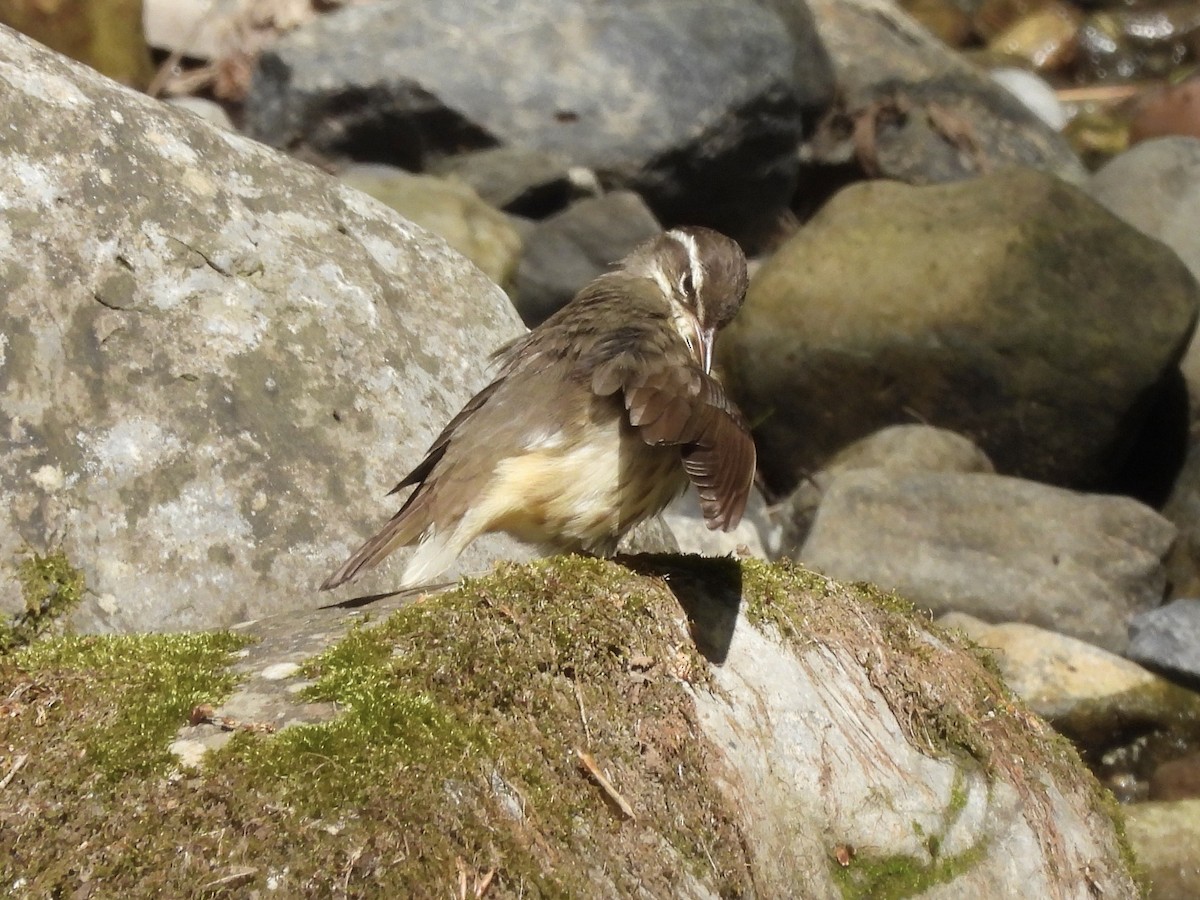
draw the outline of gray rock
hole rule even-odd
[[[1200,140],[1188,137],[1170,137],[1139,143],[1108,162],[1092,176],[1086,187],[1089,194],[1115,214],[1152,237],[1170,246],[1196,277],[1200,279]]]
[[[515,304],[525,323],[531,327],[539,324],[572,299],[579,289],[604,272],[642,242],[658,234],[663,229],[638,194],[627,191],[617,191],[594,198],[581,200],[535,226],[528,236],[516,275]]]
[[[181,96],[167,99],[164,102],[173,107],[189,111],[215,126],[230,131],[235,131],[231,118],[223,106],[201,97],[191,96]]]
[[[883,428],[845,447],[836,454],[822,472],[832,475],[853,469],[880,468],[896,474],[915,472],[964,472],[989,473],[995,470],[987,456],[968,438],[947,429],[918,424],[903,424]]]
[[[812,0],[811,6],[823,42],[832,57],[843,106],[809,146],[811,157],[817,164],[840,165],[853,157],[868,174],[918,184],[939,183],[977,176],[1012,166],[1029,166],[1073,182],[1083,182],[1088,174],[1066,140],[1009,92],[917,24],[896,4],[882,0]]]
[[[358,164],[348,167],[338,174],[342,181],[382,202],[412,222],[443,238],[448,244],[473,262],[495,283],[507,289],[511,288],[522,249],[522,238],[507,216],[488,204],[468,185],[432,176],[413,174],[391,166]]]
[[[1016,621],[1039,625],[1120,653],[1127,646],[1127,624],[1132,614],[1158,605],[1166,588],[1163,561],[1176,529],[1151,509],[1126,497],[1084,495],[1032,482],[989,474],[913,473],[902,475],[871,469],[842,472],[829,485],[808,538],[798,556],[802,562],[836,579],[873,582],[939,614],[956,609],[990,621]]]
[[[238,0],[143,0],[142,9],[143,25],[147,43],[157,49],[178,52],[192,58],[210,60],[217,58],[229,50],[233,42],[232,35],[238,14]]]
[[[1130,622],[1130,640],[1126,655],[1139,663],[1200,681],[1200,599],[1178,599],[1166,605],[1137,614]]]
[[[1108,162],[1090,179],[1088,192],[1118,216],[1173,250],[1196,278],[1200,279],[1200,141],[1183,136],[1141,142]],[[1194,336],[1178,366],[1186,386],[1187,398],[1173,414],[1178,420],[1188,416],[1189,422],[1180,422],[1171,436],[1186,445],[1181,466],[1162,511],[1180,528],[1180,539],[1168,567],[1174,595],[1188,595],[1200,591],[1200,447],[1196,439],[1196,424],[1200,419],[1200,344]],[[1159,471],[1173,473],[1178,463],[1169,458],[1157,460]],[[1172,442],[1159,439],[1154,446],[1160,451],[1172,452]]]
[[[547,828],[540,841],[516,843],[589,881],[585,896],[632,896],[631,881],[652,896],[710,897],[737,892],[749,897],[837,898],[913,886],[885,872],[900,857],[931,898],[1028,896],[1088,899],[1092,884],[1108,898],[1136,896],[1092,778],[1043,723],[1016,704],[995,702],[1002,686],[973,653],[913,617],[866,600],[860,591],[792,570],[714,560],[643,560],[642,578],[620,567],[559,559],[532,569],[515,569],[425,601],[409,614],[431,613],[422,630],[435,658],[406,680],[407,690],[421,691],[426,715],[474,722],[463,652],[487,667],[490,688],[510,700],[487,707],[489,734],[526,734],[533,753],[587,741],[637,815],[616,834],[605,803],[579,803],[568,831]],[[244,629],[262,640],[247,647],[237,667],[244,680],[216,715],[280,726],[329,722],[335,710],[297,698],[304,681],[296,667],[356,621],[322,612],[253,622]],[[487,746],[484,770],[505,774],[519,815],[505,814],[496,779],[478,779],[478,754],[457,753],[415,771],[456,786],[450,815],[481,817],[501,842],[534,808],[514,784],[528,772],[521,744],[498,739]],[[735,867],[699,866],[681,889],[678,833],[691,834],[693,802],[667,803],[667,828],[659,804],[645,801],[647,783],[658,798],[668,777],[671,788],[688,798],[715,797],[705,809],[706,848]],[[542,756],[536,767],[539,788],[555,792],[576,790],[577,766]],[[228,740],[215,726],[184,728],[173,749],[191,758]],[[357,827],[404,827],[409,806],[374,803],[360,811]],[[705,765],[681,765],[682,751],[663,752],[663,740],[679,742],[682,728],[688,748],[701,747]],[[396,690],[368,667],[359,691]],[[412,651],[407,640],[396,646],[386,665],[403,667]],[[627,839],[655,848],[648,867],[643,854],[624,856]],[[371,734],[386,753],[394,736],[382,726]],[[625,735],[640,735],[632,764],[623,750]],[[412,867],[413,852],[394,862],[396,873]],[[666,868],[672,884],[647,890]],[[274,738],[265,738],[258,756],[269,759]],[[941,744],[952,721],[954,748]],[[598,616],[606,639],[595,644]],[[606,862],[615,851],[623,861],[618,867]],[[587,671],[587,682],[563,673]],[[589,622],[587,638],[574,637]]]
[[[431,169],[434,174],[463,181],[476,191],[487,203],[509,214],[537,219],[544,218],[565,208],[577,190],[572,181],[568,163],[549,155],[517,147],[497,147],[448,157],[435,163]]]
[[[1200,280],[1200,141],[1189,137],[1170,137],[1139,143],[1111,160],[1092,177],[1086,187],[1090,195],[1120,218],[1174,250],[1195,278]],[[1192,419],[1200,418],[1199,402],[1200,392],[1200,345],[1194,338],[1180,365],[1189,386],[1193,406]]]
[[[1191,900],[1200,895],[1200,854],[1196,851],[1200,844],[1200,800],[1185,800],[1176,802],[1146,803],[1131,805],[1125,809],[1126,833],[1134,854],[1152,888],[1148,895],[1153,900]]]
[[[1004,681],[1020,699],[1078,746],[1110,782],[1126,783],[1144,782],[1144,771],[1153,767],[1152,759],[1178,755],[1178,747],[1192,745],[1200,736],[1200,695],[1180,687],[1126,659],[1079,640],[1030,625],[1012,622],[992,625],[963,613],[951,613],[937,620],[940,626],[960,630],[975,643],[993,652]],[[1136,753],[1138,764],[1133,771],[1124,771],[1124,763]],[[1140,783],[1133,791],[1144,799],[1145,785]]]
[[[859,469],[881,469],[894,474],[917,472],[991,472],[995,469],[984,453],[970,440],[949,430],[923,425],[896,425],[882,429],[842,449],[819,471],[803,479],[792,494],[780,504],[773,514],[781,529],[779,553],[794,558],[806,538],[823,495],[831,481],[841,472]]]
[[[954,184],[917,188],[882,180],[848,187],[764,263],[752,281],[744,310],[722,336],[719,351],[731,374],[731,387],[755,428],[764,475],[775,492],[784,492],[847,444],[888,424],[915,419],[958,432],[974,440],[1002,472],[1075,487],[1101,484],[1121,466],[1192,335],[1200,289],[1172,251],[1122,222],[1078,189],[1027,168]]]
[[[795,182],[801,113],[794,82],[795,47],[780,19],[762,8],[732,0],[663,0],[598,4],[590,0],[565,0],[556,4],[459,0],[435,4],[372,4],[342,9],[288,35],[262,55],[246,105],[246,127],[251,134],[273,145],[421,169],[438,157],[499,144],[553,154],[596,171],[606,187],[626,187],[640,192],[663,222],[706,224],[740,237],[768,228],[787,206]]]
[[[487,379],[486,355],[523,330],[507,298],[459,254],[366,196],[260,145],[127,90],[0,27],[6,128],[0,133],[0,270],[5,288],[0,330],[0,595],[9,612],[18,595],[11,561],[28,551],[60,547],[86,576],[89,595],[72,622],[83,631],[210,628],[273,611],[309,607],[329,600],[314,588],[343,557],[394,513],[397,501],[382,496],[416,461],[449,416]],[[463,558],[467,570],[518,549],[511,541],[488,538]],[[386,567],[363,590],[394,585],[394,571]]]
[[[756,489],[752,491],[742,521],[731,531],[710,530],[705,523],[696,492],[689,490],[663,511],[662,518],[676,538],[679,551],[713,557],[724,556],[744,557],[751,556],[764,560],[769,557],[768,548],[771,541],[772,529],[764,499]]]
[[[813,13],[806,0],[755,0],[759,5],[774,12],[783,22],[795,46],[794,79],[795,89],[802,112],[805,131],[811,131],[820,117],[835,99],[837,88],[836,76],[831,58],[821,39]]]
[[[989,70],[989,76],[1016,97],[1045,124],[1056,131],[1061,131],[1069,121],[1067,110],[1052,86],[1043,78],[1031,71],[1015,67],[997,67]]]

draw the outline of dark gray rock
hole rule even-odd
[[[986,455],[969,439],[948,430],[925,425],[912,424],[887,427],[851,444],[839,452],[821,470],[802,480],[790,496],[780,503],[773,514],[780,527],[779,553],[793,559],[806,538],[825,491],[840,472],[861,469],[880,469],[896,474],[915,472],[993,472],[994,468]]]
[[[811,160],[818,165],[840,166],[853,159],[866,174],[918,184],[938,183],[973,177],[1016,165],[1036,168],[1073,182],[1084,182],[1087,172],[1063,136],[1042,121],[1017,98],[917,24],[895,4],[878,0],[812,0],[811,6],[823,42],[833,60],[840,92],[840,107],[809,146]]]
[[[870,581],[938,614],[958,610],[992,622],[1021,621],[1069,635],[1118,653],[1128,644],[1127,626],[1132,615],[1160,604],[1165,588],[1163,561],[1176,530],[1152,509],[1126,497],[1085,495],[1027,481],[988,474],[930,473],[895,474],[875,469],[844,471],[829,484],[808,538],[798,560],[838,580]]]
[[[784,493],[849,443],[890,424],[917,420],[955,431],[975,441],[1002,473],[1084,488],[1103,483],[1122,467],[1147,417],[1166,392],[1194,328],[1200,288],[1173,252],[1121,221],[1078,189],[1040,171],[1016,169],[969,181],[920,188],[879,180],[845,188],[761,266],[751,283],[745,308],[723,335],[718,349],[731,375],[729,384],[755,428],[762,470],[773,490]]]
[[[1169,497],[1162,510],[1163,514],[1179,528],[1180,535],[1169,560],[1168,569],[1174,597],[1200,596],[1200,441],[1196,441],[1195,430],[1188,435],[1189,444],[1182,467],[1178,471]],[[1196,404],[1193,396],[1193,412]]]
[[[806,0],[755,0],[759,5],[774,12],[783,22],[795,46],[795,89],[801,109],[806,133],[812,130],[821,116],[835,99],[837,88],[836,74],[830,55],[822,42],[812,10]]]
[[[606,271],[635,247],[661,231],[661,226],[639,196],[630,191],[617,191],[597,197],[581,200],[535,226],[526,238],[524,253],[518,265],[515,286],[516,306],[526,324],[533,328],[570,300],[585,284]]]
[[[72,623],[83,631],[211,628],[272,611],[308,608],[332,599],[314,590],[326,574],[395,511],[397,501],[383,495],[409,470],[451,414],[488,378],[487,354],[523,330],[506,296],[449,246],[334,178],[117,85],[0,27],[3,128],[0,132],[0,279],[5,287],[0,322],[0,596],[8,613],[19,596],[12,563],[27,551],[61,548],[86,577],[89,592]],[[476,570],[496,555],[522,552],[509,540],[485,539],[462,560]],[[360,584],[364,592],[395,585],[395,570],[387,566]]]
[[[1189,137],[1170,137],[1140,143],[1111,160],[1094,175],[1086,186],[1089,194],[1120,218],[1174,250],[1196,279],[1200,280],[1200,140]],[[1200,348],[1194,340],[1181,364],[1193,397],[1194,406],[1200,393]]]
[[[246,130],[271,145],[422,169],[438,157],[500,144],[549,153],[594,170],[605,186],[637,189],[664,222],[706,224],[740,237],[769,228],[787,204],[795,182],[801,113],[794,82],[795,47],[781,19],[763,8],[731,0],[664,0],[600,4],[589,0],[564,0],[555,4],[459,0],[434,4],[385,3],[344,8],[288,35],[261,57],[246,106]]]
[[[463,672],[460,649],[482,656],[499,692],[517,691],[521,702],[499,702],[487,712],[489,733],[530,735],[524,742],[498,740],[483,749],[404,769],[455,785],[448,809],[485,822],[493,835],[527,834],[530,819],[508,814],[489,770],[524,785],[526,753],[542,754],[542,744],[610,747],[641,733],[634,764],[603,751],[638,819],[624,825],[653,856],[629,856],[611,831],[614,819],[600,797],[582,806],[570,830],[553,830],[533,845],[535,859],[579,867],[581,896],[714,898],[735,889],[748,897],[801,897],[816,900],[877,895],[869,874],[898,858],[931,883],[928,900],[1010,896],[1018,886],[1031,896],[1088,900],[1080,872],[1108,898],[1134,896],[1112,823],[1079,759],[1063,753],[1049,727],[1017,704],[996,702],[1000,683],[972,652],[914,617],[864,599],[861,591],[804,574],[758,566],[743,580],[740,567],[725,560],[642,560],[641,569],[559,560],[529,570],[517,569],[423,601],[431,663],[402,685],[423,698],[423,708],[466,722],[479,722],[473,672]],[[251,622],[243,630],[258,638],[237,663],[241,684],[215,715],[284,727],[353,713],[303,701],[300,665],[362,618],[323,611]],[[720,816],[721,830],[708,835],[717,859],[727,859],[730,836],[737,854],[735,867],[698,866],[689,877],[676,835],[692,833],[694,804],[646,804],[643,784],[660,794],[667,766],[676,791],[717,800],[703,808],[709,826]],[[190,762],[229,739],[214,724],[183,728],[171,749]],[[406,827],[406,803],[350,805],[359,829]],[[581,655],[574,634],[597,606],[610,610],[613,631]],[[537,785],[560,791],[580,775],[575,764],[541,759]],[[662,749],[665,736],[703,750],[705,765],[684,766]],[[370,704],[373,691],[397,689],[374,674],[358,690]],[[829,834],[853,856],[847,873],[833,854]],[[562,709],[566,704],[571,730],[561,728],[559,714],[530,716],[529,709]],[[382,727],[373,738],[387,751],[398,738]],[[594,865],[597,855],[617,852],[621,865]],[[392,659],[401,666],[413,650],[400,641]],[[954,738],[945,736],[945,707],[952,709]],[[586,685],[560,671],[588,671]],[[542,883],[563,892],[548,869]],[[341,744],[347,754],[363,752],[352,741]],[[376,616],[395,606],[384,600]]]
[[[435,163],[431,169],[434,174],[463,181],[470,186],[487,202],[496,208],[511,214],[536,219],[544,218],[565,208],[577,191],[566,162],[545,154],[517,147],[497,147],[448,157]]]
[[[1126,656],[1144,665],[1200,680],[1200,599],[1184,598],[1139,614],[1130,621],[1130,639]]]

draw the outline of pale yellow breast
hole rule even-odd
[[[529,542],[602,553],[612,552],[621,535],[638,522],[657,513],[682,492],[687,483],[677,447],[649,447],[624,420],[624,411],[606,399],[597,398],[587,420],[537,437],[524,452],[500,462],[481,502],[469,513],[471,530],[504,531]]]

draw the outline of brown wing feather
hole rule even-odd
[[[629,420],[649,446],[679,445],[684,468],[700,496],[702,510],[709,528],[731,529],[740,521],[755,477],[756,455],[753,440],[742,415],[715,378],[704,372],[688,347],[670,325],[665,312],[644,311],[632,324],[586,343],[575,363],[575,372],[600,397],[622,392]],[[598,305],[610,300],[599,281],[587,301]],[[619,301],[627,305],[631,301],[627,293]]]
[[[736,526],[742,517],[754,479],[756,460],[755,446],[744,419],[736,407],[726,396],[720,383],[697,368],[693,372],[695,390],[675,396],[684,398],[678,403],[689,406],[689,417],[674,433],[666,430],[665,425],[674,425],[676,420],[662,416],[641,432],[648,443],[680,445],[684,468],[698,493],[702,510],[709,528],[728,530]],[[636,390],[626,394],[627,403],[636,406],[640,392]]]

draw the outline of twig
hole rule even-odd
[[[0,782],[0,791],[6,788],[18,772],[24,765],[28,758],[28,754],[21,754],[14,759],[13,763],[8,772]]]
[[[580,689],[578,682],[574,683],[574,691],[578,706],[579,712],[585,735],[586,741],[590,745],[592,741],[588,721],[586,714]]]
[[[257,868],[245,866],[232,868],[228,873],[207,883],[201,887],[201,891],[208,892],[245,886],[252,881],[257,873]]]
[[[492,867],[481,878],[478,872],[473,873],[470,899],[481,900],[490,886],[496,873],[496,868]],[[468,867],[461,856],[456,856],[455,862],[459,877],[458,884],[459,891],[458,900],[469,900],[467,875]]]
[[[1057,98],[1063,103],[1117,103],[1128,99],[1154,86],[1154,83],[1132,83],[1134,84],[1098,85],[1064,88],[1055,91]]]
[[[486,873],[481,881],[477,880],[475,886],[475,900],[481,900],[490,886],[497,870],[493,868]]]
[[[212,706],[208,704],[200,704],[193,708],[189,718],[189,724],[193,726],[204,724],[213,725],[225,731],[244,731],[254,733],[274,733],[277,729],[274,724],[263,722],[246,722],[227,716],[217,716]]]
[[[341,892],[343,896],[348,896],[348,886],[355,866],[363,854],[366,845],[361,845],[353,852],[344,868],[341,886]]]
[[[575,753],[587,772],[602,789],[611,802],[619,809],[623,816],[631,820],[637,820],[634,812],[627,800],[619,793],[615,787],[603,773],[591,755],[585,751],[577,747]]]

